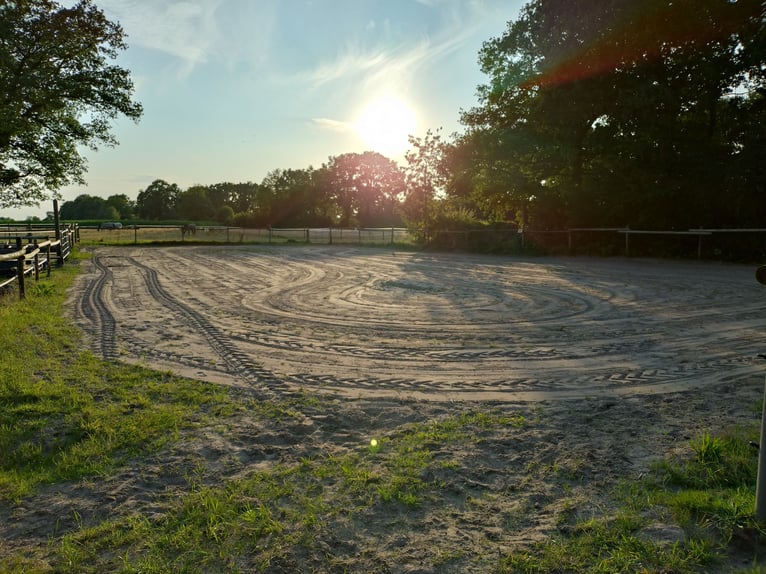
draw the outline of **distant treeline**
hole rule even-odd
[[[219,183],[211,185],[194,185],[183,191],[177,184],[158,179],[139,192],[135,202],[125,195],[114,195],[105,199],[89,195],[82,195],[62,206],[61,217],[65,219],[163,220],[214,221],[221,224],[248,227],[319,227],[332,225],[374,227],[403,225],[402,200],[405,194],[405,172],[394,162],[378,153],[366,152],[362,154],[351,153],[332,158],[320,168],[273,170],[259,183]]]
[[[478,90],[478,105],[460,113],[464,131],[443,138],[438,129],[413,139],[403,167],[374,152],[335,156],[319,168],[273,170],[260,182],[196,185],[184,190],[159,178],[139,193],[135,203],[123,195],[101,199],[83,195],[61,207],[64,219],[154,219],[209,220],[248,227],[407,226],[420,229],[481,229],[504,223],[537,230],[585,227],[622,227],[673,230],[761,227],[766,223],[766,19],[762,0],[651,0],[640,2],[601,0],[548,0],[530,2],[500,37],[486,41],[478,57],[487,80]]]

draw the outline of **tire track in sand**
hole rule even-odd
[[[112,273],[108,266],[103,264],[100,258],[97,254],[92,257],[92,263],[99,274],[87,284],[83,295],[79,300],[77,308],[80,316],[90,323],[92,332],[96,340],[96,345],[102,357],[106,360],[116,360],[118,356],[116,337],[116,321],[106,302],[107,298],[107,288],[112,279]]]
[[[250,359],[249,355],[241,351],[200,313],[171,295],[160,283],[157,271],[131,257],[127,257],[131,264],[142,271],[149,293],[166,307],[185,319],[195,330],[206,338],[211,347],[230,369],[232,373],[242,378],[251,384],[259,386],[262,390],[273,389],[283,386],[282,381]]]

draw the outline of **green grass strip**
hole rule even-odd
[[[174,438],[179,429],[186,428],[208,415],[231,408],[225,392],[217,387],[138,367],[104,362],[82,347],[80,333],[62,313],[67,291],[78,271],[77,260],[70,260],[61,268],[55,269],[49,278],[31,285],[25,300],[19,301],[11,294],[0,299],[0,349],[3,358],[0,362],[0,500],[18,500],[33,493],[39,485],[105,474],[131,457],[155,451]]]

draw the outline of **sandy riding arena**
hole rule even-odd
[[[274,468],[300,468],[315,461],[368,460],[387,465],[404,436],[420,428],[488,413],[518,422],[473,429],[470,440],[427,441],[429,464],[416,476],[425,486],[416,506],[370,501],[344,512],[326,511],[311,532],[311,544],[290,543],[287,535],[233,557],[245,572],[493,573],[502,557],[543,546],[591,518],[609,519],[620,505],[613,490],[651,474],[652,462],[664,457],[683,456],[694,438],[736,427],[758,428],[766,362],[757,355],[765,352],[766,290],[754,280],[755,266],[627,259],[525,258],[399,251],[337,246],[96,247],[71,292],[71,312],[94,352],[105,359],[132,362],[226,386],[243,405],[291,404],[288,417],[264,417],[244,407],[221,423],[181,433],[170,446],[97,479],[49,487],[0,516],[0,536],[16,548],[47,547],[52,537],[106,520],[130,520],[137,515],[157,524],[203,483],[213,489]],[[635,536],[669,549],[685,540],[685,531],[664,511],[643,514]],[[729,572],[760,559],[746,544],[705,572]],[[372,437],[384,444],[380,459],[369,451]],[[322,491],[332,501],[339,478]],[[287,530],[301,531],[297,520]]]
[[[757,353],[766,351],[761,328],[766,317],[766,293],[754,279],[754,267],[713,263],[564,258],[526,259],[448,254],[396,252],[382,248],[258,247],[99,248],[75,292],[76,316],[97,352],[108,358],[137,362],[201,379],[258,388],[266,392],[291,392],[299,389],[354,398],[399,397],[426,400],[528,401],[655,394],[716,387],[765,370]]]

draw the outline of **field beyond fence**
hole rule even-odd
[[[182,226],[133,226],[125,225],[118,229],[99,229],[95,227],[81,227],[81,240],[86,243],[157,243],[170,242],[237,243],[271,243],[275,244],[296,243],[389,245],[394,244],[413,244],[415,239],[406,228],[284,228],[258,229],[223,226],[198,226],[193,229],[189,229]]]

